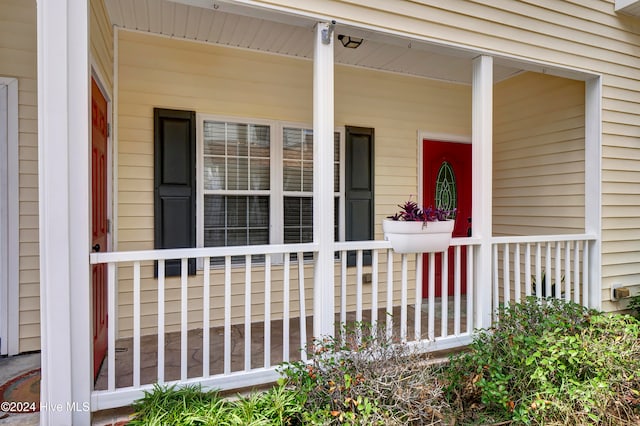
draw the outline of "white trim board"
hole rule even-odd
[[[19,137],[18,116],[18,79],[0,77],[0,160],[0,206],[0,355],[14,355],[19,353],[19,285],[18,281],[19,273],[19,210],[18,169],[19,165],[18,150]]]

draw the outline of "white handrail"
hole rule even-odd
[[[301,252],[313,252],[318,251],[318,244],[312,243],[302,243],[300,244],[286,244],[214,247],[169,249],[163,249],[132,251],[110,252],[105,252],[91,253],[89,256],[90,264],[110,263],[115,262],[148,261],[189,258],[218,257],[269,254],[285,254]]]

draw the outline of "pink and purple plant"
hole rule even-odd
[[[455,218],[456,209],[451,210],[429,207],[425,209],[420,207],[415,201],[411,201],[411,197],[403,204],[398,204],[401,210],[388,218],[395,221],[420,221],[424,222],[443,221]]]

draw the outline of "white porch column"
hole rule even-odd
[[[89,405],[92,382],[90,292],[89,253],[90,241],[89,216],[89,119],[88,0],[38,0],[37,7],[39,201],[41,344],[41,425],[88,425],[91,420]]]
[[[586,107],[585,114],[585,233],[597,236],[597,241],[589,245],[589,308],[601,309],[602,303],[601,242],[601,227],[602,217],[601,184],[602,121],[602,78],[598,77],[585,81],[585,103]]]
[[[473,237],[480,238],[481,242],[477,254],[475,267],[478,287],[475,292],[476,298],[476,327],[490,327],[492,319],[492,275],[491,262],[492,250],[491,245],[492,227],[492,154],[493,112],[493,58],[489,56],[478,56],[473,61],[472,114],[472,226]]]
[[[333,26],[328,23],[317,23],[315,31],[313,78],[313,140],[314,146],[313,199],[314,243],[319,244],[319,251],[315,259],[313,303],[314,314],[313,331],[314,337],[334,335],[334,189],[333,185],[334,151],[334,71]]]

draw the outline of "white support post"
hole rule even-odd
[[[39,0],[37,4],[38,110],[40,287],[41,331],[41,425],[91,424],[90,399],[92,380],[91,286],[89,263],[90,239],[89,160],[90,156],[89,135],[90,112],[89,105],[88,0],[62,0],[54,2]]]
[[[601,191],[601,165],[602,103],[602,78],[598,77],[586,81],[585,86],[585,232],[597,236],[595,243],[584,242],[589,245],[589,257],[588,261],[589,273],[589,308],[601,309],[602,303],[601,244],[601,222],[602,214]]]
[[[334,194],[333,190],[334,120],[334,72],[333,25],[325,22],[316,24],[315,33],[313,75],[313,141],[314,145],[313,200],[314,241],[320,247],[315,259],[314,282],[314,320],[313,329],[314,337],[334,335]]]
[[[485,55],[476,57],[473,61],[472,117],[472,209],[473,237],[480,238],[480,245],[476,250],[476,261],[475,268],[478,286],[475,292],[476,298],[476,327],[483,328],[490,327],[492,320],[492,282],[491,263],[492,249],[491,245],[492,229],[492,154],[493,110],[493,58]]]

